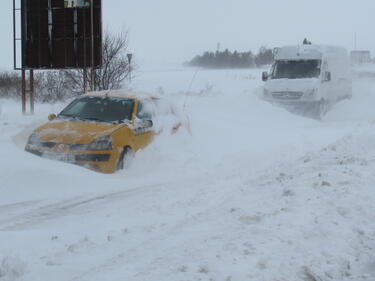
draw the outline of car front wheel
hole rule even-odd
[[[130,166],[134,157],[134,151],[129,147],[125,147],[120,156],[117,165],[117,170],[128,169]]]

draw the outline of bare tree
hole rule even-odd
[[[14,72],[6,71],[0,73],[0,97],[12,98],[20,95],[21,85],[21,78],[18,73]]]
[[[122,32],[115,34],[106,31],[103,39],[102,48],[102,68],[95,70],[95,79],[94,84],[96,90],[104,90],[119,89],[124,81],[129,75],[130,70],[128,61],[126,55],[128,48],[128,32]],[[86,80],[89,86],[92,84],[91,77],[89,71],[85,72],[84,70],[71,70],[62,72],[68,81],[73,91],[79,94],[84,93],[84,75],[86,75]]]
[[[54,102],[59,101],[70,98],[76,94],[71,92],[69,83],[61,71],[44,71],[39,73],[35,76],[36,98],[39,102]]]
[[[123,81],[129,76],[129,72],[130,68],[126,55],[128,48],[128,32],[122,32],[116,35],[113,35],[107,32],[104,37],[103,44],[103,68],[96,70],[96,75],[95,84],[97,89],[100,90],[116,89],[120,88]]]

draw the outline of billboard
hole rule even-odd
[[[21,61],[22,69],[58,69],[81,68],[97,68],[101,66],[102,52],[102,19],[101,0],[21,0]]]

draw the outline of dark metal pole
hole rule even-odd
[[[38,40],[39,49],[38,52],[38,67],[40,67],[42,63],[41,62],[42,51],[40,47],[41,45],[41,35],[40,37],[41,31],[41,16],[39,16],[38,19],[38,35],[39,33]],[[39,13],[42,13],[40,5],[40,1],[39,4]],[[31,76],[31,71],[30,74]]]
[[[30,71],[30,78],[29,76],[30,80],[30,106],[31,114],[34,114],[34,104],[35,96],[34,79],[34,71],[32,68]]]
[[[133,83],[132,82],[132,67],[130,63],[129,65],[129,84]]]
[[[16,56],[16,11],[15,0],[13,0],[13,48],[14,64],[14,69],[16,69],[17,68],[16,63],[17,65]]]
[[[25,69],[22,69],[22,113],[25,114],[26,112],[26,76]]]
[[[90,76],[91,84],[90,89],[91,91],[95,91],[96,90],[95,81],[96,76],[95,74],[95,70],[96,69],[92,68],[90,70]]]
[[[67,64],[67,42],[66,25],[67,25],[66,22],[66,10],[64,7],[63,11],[64,9],[64,65],[66,68]]]
[[[84,67],[83,65],[84,71],[84,93],[88,92],[87,91],[87,57],[86,40],[86,10],[87,9],[83,8],[83,51]]]
[[[127,55],[129,68],[129,82],[131,85],[132,81],[132,63],[131,65],[133,55],[132,53],[128,53]]]
[[[91,0],[91,91],[95,91],[96,89],[95,80],[95,76],[94,61],[95,63],[94,56],[94,16],[94,0]]]
[[[85,67],[83,70],[83,81],[84,93],[88,92],[87,91],[87,70]]]

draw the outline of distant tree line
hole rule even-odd
[[[251,68],[260,67],[271,64],[273,61],[273,52],[271,48],[261,47],[256,55],[250,51],[246,52],[240,52],[236,51],[232,52],[227,49],[223,51],[219,51],[213,52],[206,51],[203,55],[198,55],[186,64],[190,66],[209,68]]]

